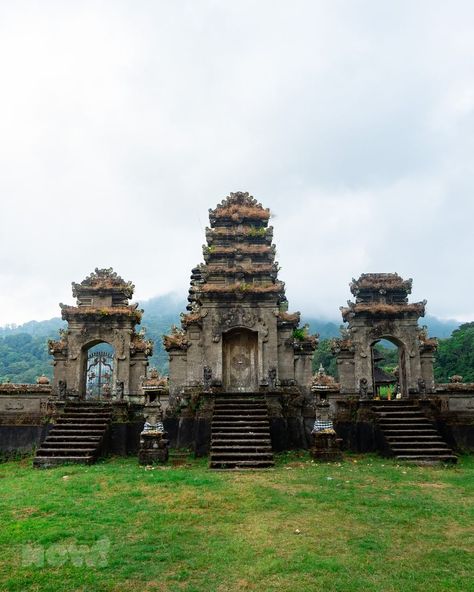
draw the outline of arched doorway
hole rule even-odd
[[[81,379],[82,389],[81,387],[82,399],[89,400],[108,400],[112,398],[116,382],[115,377],[115,351],[112,345],[106,342],[99,342],[83,349],[83,353],[82,374]]]
[[[258,333],[250,330],[238,328],[228,332],[223,335],[223,384],[226,391],[231,392],[251,392],[257,390],[258,386]]]
[[[374,397],[390,399],[394,399],[398,396],[405,397],[407,381],[406,376],[406,358],[405,349],[402,344],[395,339],[390,337],[385,337],[376,341],[371,344],[372,372],[372,376]]]

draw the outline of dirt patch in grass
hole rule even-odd
[[[422,488],[431,489],[446,489],[450,487],[450,485],[446,483],[436,482],[428,482],[424,483],[416,483],[415,485]]]
[[[26,508],[17,509],[13,510],[11,515],[17,521],[26,519],[35,514],[39,513],[39,512],[38,508],[30,507],[24,507]]]

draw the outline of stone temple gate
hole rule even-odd
[[[172,396],[188,389],[213,387],[224,392],[245,393],[274,391],[286,387],[298,387],[309,394],[312,376],[312,358],[317,339],[307,334],[305,329],[299,328],[300,313],[290,314],[283,284],[278,278],[278,264],[275,260],[275,247],[272,243],[273,229],[267,225],[271,213],[247,193],[233,193],[214,209],[209,211],[210,227],[206,229],[207,244],[203,248],[204,262],[192,270],[188,312],[182,315],[182,328],[165,337],[164,344],[170,356],[170,392]]]
[[[53,393],[61,399],[69,398],[85,399],[88,394],[87,381],[97,377],[103,364],[104,387],[99,384],[100,398],[116,400],[128,400],[130,396],[136,396],[142,394],[142,383],[148,364],[148,358],[152,353],[152,343],[134,329],[140,323],[143,311],[139,310],[136,304],[129,304],[129,299],[133,296],[134,287],[131,282],[126,282],[110,269],[98,269],[80,283],[73,283],[73,294],[77,299],[77,307],[61,304],[62,318],[68,322],[67,330],[62,330],[58,341],[49,340],[49,350],[54,359]],[[96,358],[90,353],[97,344],[101,344]],[[103,363],[106,355],[110,356],[109,363]]]
[[[375,392],[373,354],[373,346],[382,339],[390,341],[399,348],[398,380],[400,395],[405,398],[434,392],[433,360],[437,345],[437,340],[428,338],[425,328],[420,327],[418,323],[419,317],[424,316],[426,301],[409,304],[407,295],[411,293],[412,279],[404,280],[396,273],[362,274],[358,280],[353,280],[349,287],[356,298],[355,302],[348,301],[348,307],[341,307],[342,319],[349,324],[347,328],[342,330],[342,337],[334,341],[334,352],[337,356],[337,363],[341,394],[360,394],[362,398],[372,398]]]

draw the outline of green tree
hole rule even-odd
[[[332,376],[337,377],[337,373],[336,358],[332,353],[331,346],[331,339],[323,339],[319,341],[318,349],[316,349],[315,354],[313,358],[313,371],[317,372],[321,364],[324,368],[327,374]]]
[[[438,382],[445,382],[449,381],[449,377],[455,375],[462,375],[465,381],[470,382],[474,382],[474,322],[463,324],[453,332],[450,338],[440,340],[438,350],[435,359],[435,380]]]

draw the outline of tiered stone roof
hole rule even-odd
[[[97,269],[80,283],[72,283],[73,295],[77,300],[77,306],[72,306],[60,304],[63,319],[67,321],[75,319],[90,320],[94,318],[98,320],[108,317],[128,319],[136,323],[140,323],[144,311],[138,310],[138,304],[129,304],[129,299],[133,296],[134,287],[133,283],[124,281],[112,268]]]
[[[114,296],[114,301],[121,301],[120,304],[127,304],[127,300],[132,298],[135,286],[132,282],[127,282],[122,278],[111,268],[104,268],[102,269],[96,268],[95,271],[88,276],[80,283],[72,282],[73,292],[73,296],[80,301],[97,294]]]
[[[370,273],[361,275],[359,279],[352,281],[350,285],[351,292],[356,298],[356,302],[348,301],[348,306],[340,309],[345,322],[357,315],[363,315],[369,317],[379,316],[392,317],[414,316],[418,317],[424,316],[426,301],[415,303],[408,303],[408,296],[411,292],[412,284],[412,279],[405,280],[396,273]]]
[[[196,307],[204,302],[239,299],[244,300],[254,299],[272,301],[278,306],[284,299],[284,283],[277,280],[279,266],[275,260],[275,247],[272,243],[273,228],[267,226],[271,213],[247,193],[239,192],[231,194],[214,209],[209,210],[210,228],[206,229],[207,244],[203,246],[204,263],[193,269],[192,274],[188,310],[195,313]],[[183,322],[189,322],[189,315]]]
[[[358,280],[353,279],[350,285],[351,293],[358,298],[363,299],[371,298],[376,294],[382,295],[390,294],[393,298],[399,295],[403,300],[407,295],[411,293],[413,279],[404,280],[396,273],[365,273],[360,276]]]

